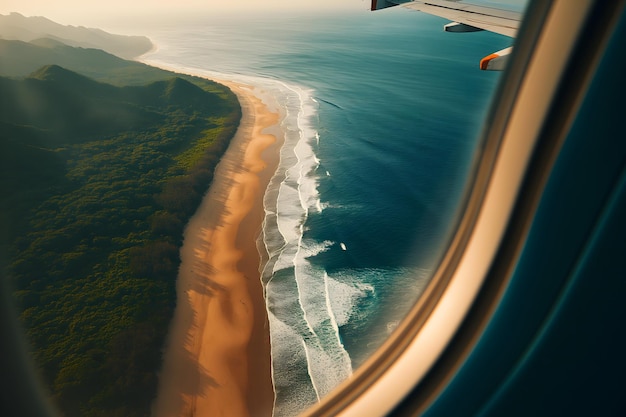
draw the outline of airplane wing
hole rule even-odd
[[[372,0],[371,10],[378,10],[398,5],[448,19],[453,22],[444,26],[444,31],[451,32],[472,32],[484,30],[515,38],[521,19],[521,13],[495,8],[462,3],[457,0]],[[480,70],[503,70],[513,49],[509,47],[484,57],[480,62]]]

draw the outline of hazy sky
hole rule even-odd
[[[132,27],[141,20],[146,21],[159,16],[168,18],[177,14],[188,14],[192,12],[196,15],[218,15],[225,12],[248,12],[254,15],[263,12],[275,13],[282,11],[310,13],[316,10],[334,11],[345,10],[364,11],[369,10],[371,0],[53,0],[0,0],[0,14],[7,14],[11,12],[18,12],[27,16],[44,16],[59,23],[113,29],[117,23],[125,27]],[[514,9],[521,10],[521,6],[528,0],[467,0],[467,3],[472,3],[498,7],[514,6]],[[136,16],[144,17],[139,20]]]
[[[267,10],[295,10],[310,11],[316,9],[338,10],[343,9],[363,10],[368,9],[371,0],[96,0],[0,0],[0,14],[6,14],[10,12],[18,12],[27,16],[37,15],[44,16],[64,24],[83,24],[82,21],[88,22],[93,21],[98,17],[110,16],[118,14],[134,14],[139,13],[160,14],[172,12],[184,12],[194,10],[205,13],[216,13],[224,11]]]

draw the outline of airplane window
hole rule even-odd
[[[146,2],[131,6],[113,1],[99,7],[7,1],[0,8],[0,162],[2,250],[10,293],[37,369],[54,405],[68,416],[214,415],[295,416],[320,401],[346,380],[384,344],[428,286],[458,226],[482,147],[481,131],[494,92],[504,70],[525,2],[471,2],[482,13],[501,13],[484,28],[450,21],[429,9],[421,12],[379,1],[368,5],[356,0],[338,6],[329,1],[319,10],[276,2],[262,10],[251,0],[223,7],[183,1],[176,10]],[[496,29],[503,19],[516,24],[503,32]]]

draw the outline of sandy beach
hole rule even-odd
[[[282,138],[270,127],[278,125],[279,115],[270,111],[249,87],[229,82],[217,81],[229,86],[238,96],[243,112],[241,124],[226,153],[217,168],[213,183],[198,210],[187,226],[181,251],[181,265],[177,282],[177,305],[164,355],[164,365],[160,374],[159,391],[153,407],[153,415],[157,417],[222,416],[271,416],[274,396],[271,378],[269,330],[259,270],[260,257],[256,245],[264,215],[263,194],[277,166]]]

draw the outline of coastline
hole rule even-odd
[[[177,283],[177,306],[171,325],[164,354],[164,364],[159,376],[158,394],[153,406],[153,415],[157,417],[208,415],[249,416],[272,416],[274,395],[271,373],[270,341],[266,306],[259,269],[261,259],[257,242],[264,217],[263,195],[279,163],[279,151],[283,138],[272,129],[279,121],[279,114],[270,111],[249,86],[221,80],[213,80],[229,87],[238,97],[242,110],[241,124],[216,170],[213,182],[196,213],[186,226]]]

